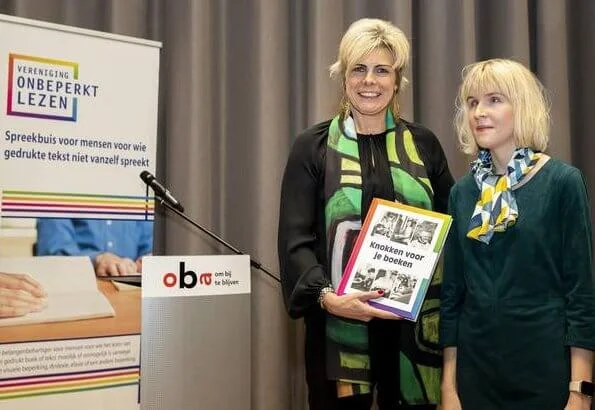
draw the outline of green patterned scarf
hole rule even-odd
[[[356,131],[353,119],[349,116],[341,126],[339,117],[335,117],[330,124],[325,165],[325,208],[328,260],[332,283],[337,287],[355,239],[365,215],[361,215],[362,205],[362,178]],[[441,351],[438,342],[439,290],[442,278],[440,265],[435,274],[417,323],[403,322],[400,346],[395,347],[394,354],[399,355],[401,394],[408,404],[434,404],[439,402],[441,357]],[[371,392],[370,361],[368,351],[368,329],[366,323],[328,315],[326,324],[327,372],[329,379],[338,381],[338,396],[343,396]],[[403,121],[395,121],[389,110],[386,116],[386,146],[396,199],[403,203],[425,209],[432,209],[433,193],[424,164],[420,157],[412,136]]]

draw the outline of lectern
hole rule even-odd
[[[141,385],[140,390],[141,410],[168,410],[189,409],[227,410],[231,409],[250,410],[251,393],[250,382],[251,362],[250,327],[250,260],[248,255],[233,256],[155,256],[143,258],[141,357]]]

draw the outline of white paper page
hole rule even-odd
[[[39,312],[33,312],[21,317],[9,318],[4,318],[0,319],[0,327],[5,326],[66,321],[116,316],[114,310],[108,300],[104,295],[98,292],[77,292],[57,294],[52,294],[48,296],[48,303],[46,308]]]
[[[93,265],[88,257],[46,256],[40,257],[10,257],[0,258],[0,272],[11,273],[25,273],[29,275],[39,282],[44,288],[48,294],[64,292],[65,290],[72,291],[84,291],[97,290],[97,285]]]
[[[27,273],[41,283],[48,294],[46,308],[39,312],[33,312],[21,317],[0,319],[0,327],[5,326],[86,319],[115,316],[115,311],[106,297],[98,290],[94,270],[88,257],[57,257],[51,256],[49,257],[10,258],[0,258],[0,272],[15,273]]]

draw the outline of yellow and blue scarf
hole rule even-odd
[[[471,171],[480,191],[480,195],[470,221],[467,237],[488,244],[495,232],[502,232],[515,223],[518,217],[518,208],[515,197],[512,191],[513,187],[522,181],[540,159],[542,154],[529,148],[518,148],[514,152],[510,161],[507,165],[506,174],[498,175],[494,173],[492,158],[489,150],[481,150],[478,157],[471,165]]]

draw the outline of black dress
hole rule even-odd
[[[325,313],[316,302],[321,288],[330,284],[330,275],[327,271],[324,202],[324,188],[325,160],[328,132],[330,121],[326,121],[307,130],[298,136],[292,148],[283,179],[278,237],[278,247],[284,300],[290,316],[294,318],[304,317],[306,325],[306,373],[311,409],[337,409],[335,381],[329,381],[326,376],[325,333]],[[362,212],[364,216],[374,196],[394,200],[395,195],[391,180],[384,134],[357,137],[362,171]],[[426,167],[428,176],[434,192],[434,209],[440,212],[446,212],[449,192],[453,182],[444,153],[435,135],[425,128],[414,123],[405,123],[413,136],[414,142]]]

